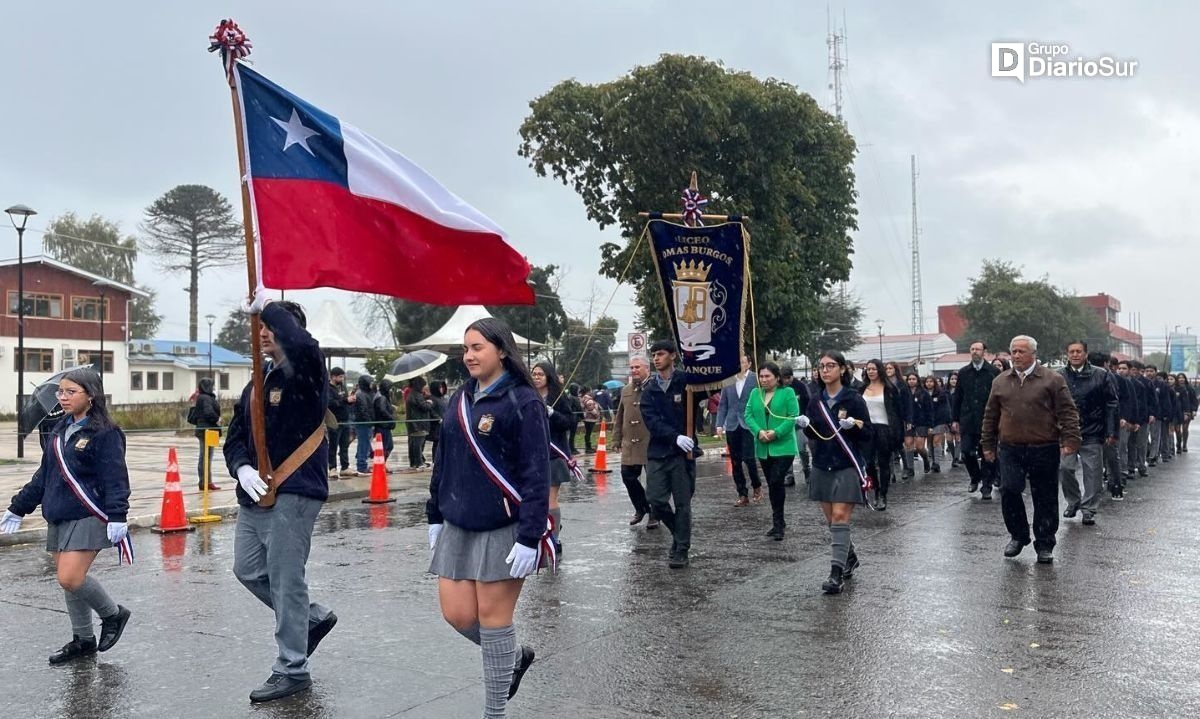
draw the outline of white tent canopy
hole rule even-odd
[[[449,353],[461,352],[465,331],[470,324],[480,319],[492,317],[485,307],[480,305],[462,305],[457,308],[455,312],[443,326],[429,336],[418,342],[404,345],[403,349],[412,349],[427,348]],[[514,333],[514,338],[518,347],[522,349],[544,347],[543,343],[526,339]]]
[[[317,339],[324,354],[332,356],[364,356],[370,351],[378,347],[378,343],[365,336],[346,316],[338,303],[332,300],[324,300],[318,309],[308,321],[307,329],[312,336]]]

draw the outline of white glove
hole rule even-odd
[[[810,419],[805,415],[802,414],[795,419],[795,424],[797,428],[802,429],[807,428],[811,423]]]
[[[266,305],[273,300],[266,288],[261,287],[256,290],[252,303],[243,303],[243,310],[251,314],[261,314]]]
[[[115,545],[127,536],[128,532],[128,526],[126,522],[107,522],[107,536],[110,542]]]
[[[691,437],[684,435],[679,435],[676,439],[676,443],[679,448],[685,452],[691,452],[695,447],[695,442]]]
[[[19,528],[23,518],[7,510],[6,509],[0,521],[0,534],[10,534],[15,533]]]
[[[850,417],[846,417],[839,420],[839,427],[844,430],[850,429],[856,425],[856,420]]]
[[[536,569],[537,557],[537,550],[519,543],[514,544],[505,561],[511,565],[510,576],[515,579],[521,579],[526,577]]]
[[[256,502],[266,494],[268,488],[266,483],[260,478],[257,470],[249,465],[243,465],[238,468],[236,473],[238,481],[243,490]]]
[[[554,414],[554,409],[550,405],[546,405],[547,413],[548,417]]]
[[[435,549],[438,538],[444,526],[442,523],[437,523],[428,525],[428,539],[431,553]]]

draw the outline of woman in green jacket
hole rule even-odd
[[[784,481],[797,452],[796,434],[794,420],[800,414],[795,392],[789,387],[781,386],[781,370],[777,364],[768,362],[761,365],[758,374],[759,384],[751,393],[747,402],[745,414],[747,424],[755,439],[755,450],[767,482],[773,523],[767,535],[780,542],[784,537],[784,507],[786,495]]]

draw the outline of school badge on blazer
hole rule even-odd
[[[485,435],[489,435],[495,420],[494,416],[490,414],[485,414],[480,417],[477,427],[480,433]]]
[[[75,450],[80,451],[86,448],[90,440],[86,438],[82,438],[77,440],[74,446]]]
[[[269,401],[272,406],[277,406],[281,403],[282,397],[282,388],[274,388],[269,393]]]

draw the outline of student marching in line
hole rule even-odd
[[[562,519],[558,496],[561,485],[582,477],[582,472],[571,454],[568,439],[570,429],[575,420],[570,403],[562,386],[558,381],[553,364],[547,360],[535,364],[531,371],[533,385],[545,403],[548,416],[550,451],[550,462],[549,515],[553,517],[555,529],[554,538],[556,555],[561,558],[562,552],[561,536],[562,532]]]
[[[100,376],[91,368],[78,368],[62,377],[56,396],[65,413],[53,428],[40,467],[30,481],[15,495],[0,521],[0,534],[17,532],[22,518],[40,505],[47,524],[47,550],[53,554],[59,583],[63,589],[73,634],[72,640],[48,658],[52,665],[111,649],[120,639],[132,612],[116,603],[89,571],[99,551],[116,545],[120,560],[132,564],[133,554],[126,521],[130,488],[125,459],[125,436],[108,415]],[[97,642],[91,612],[101,618],[101,634]]]
[[[548,412],[505,322],[492,317],[471,323],[464,335],[464,362],[471,377],[451,398],[442,427],[426,505],[432,558],[429,572],[439,576],[438,592],[443,617],[459,633],[481,647],[485,693],[484,719],[504,717],[506,707],[536,655],[532,649],[517,644],[513,617],[525,578],[534,572],[545,558],[552,567],[555,557],[548,519],[548,497],[551,481]]]

